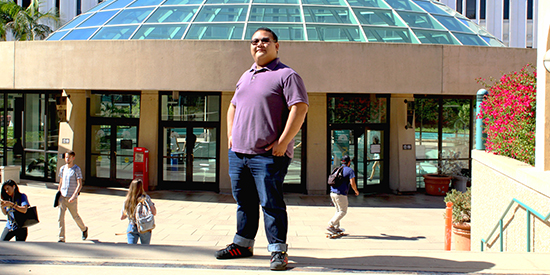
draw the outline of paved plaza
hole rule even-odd
[[[149,192],[157,207],[156,228],[153,232],[151,246],[127,246],[125,233],[127,221],[120,221],[120,213],[127,190],[121,188],[106,188],[85,186],[79,198],[79,213],[89,229],[89,238],[85,241],[81,241],[81,233],[69,214],[66,214],[67,234],[67,243],[57,243],[57,208],[52,208],[57,186],[53,183],[23,182],[19,189],[28,195],[30,203],[38,207],[40,223],[30,228],[27,243],[0,242],[0,268],[2,274],[73,274],[77,271],[82,274],[96,274],[103,271],[112,274],[127,274],[128,270],[136,274],[149,274],[152,268],[164,274],[210,274],[214,271],[226,274],[262,274],[268,272],[269,255],[263,227],[259,230],[254,251],[255,257],[233,260],[216,260],[213,255],[215,251],[224,247],[231,242],[235,231],[235,214],[236,206],[231,195],[191,191],[157,191]],[[350,209],[341,224],[349,235],[336,239],[328,239],[325,235],[325,229],[334,212],[328,196],[313,196],[290,194],[286,196],[290,224],[288,237],[290,272],[303,273],[395,273],[400,274],[423,273],[529,273],[550,274],[550,265],[545,254],[537,254],[461,252],[443,252],[444,235],[443,220],[444,205],[442,197],[429,196],[419,193],[402,195],[382,194],[350,197]]]

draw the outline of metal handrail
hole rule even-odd
[[[488,240],[490,240],[492,236],[498,228],[499,229],[500,247],[500,252],[503,252],[503,230],[504,230],[503,226],[503,222],[504,218],[508,213],[508,212],[514,203],[518,204],[526,210],[527,216],[527,221],[526,219],[527,224],[526,229],[527,227],[527,252],[531,252],[531,213],[543,221],[547,221],[550,217],[550,213],[544,216],[522,202],[515,198],[513,198],[506,209],[503,214],[500,218],[497,224],[486,239],[481,239],[481,251],[484,251],[484,244],[488,244]]]

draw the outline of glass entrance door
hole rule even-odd
[[[164,144],[163,165],[163,181],[168,182],[172,182],[173,187],[179,189],[204,189],[205,186],[194,188],[192,183],[209,183],[213,185],[216,183],[217,174],[217,127],[210,127],[191,126],[187,127],[164,127],[163,132]]]
[[[341,165],[340,161],[343,155],[349,155],[352,160],[351,168],[355,171],[358,188],[361,192],[373,192],[382,188],[387,185],[385,170],[384,154],[384,146],[385,130],[380,130],[372,129],[368,127],[360,126],[346,129],[335,129],[331,130],[331,164],[330,171]]]
[[[133,177],[133,148],[137,146],[137,136],[138,130],[136,125],[103,124],[99,125],[91,125],[90,180],[98,184],[105,185],[120,185],[127,186]]]

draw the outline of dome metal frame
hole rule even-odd
[[[505,47],[503,43],[483,28],[457,12],[441,3],[431,0],[107,0],[75,18],[50,35],[46,40],[106,40],[167,39],[202,40],[249,40],[258,27],[267,27],[273,29],[278,35],[280,40],[341,42],[371,42],[394,43],[470,45]]]

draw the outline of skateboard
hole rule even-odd
[[[334,238],[339,238],[343,236],[344,236],[348,235],[344,233],[346,229],[340,228],[341,231],[340,232],[334,233],[330,231],[327,230],[326,235],[327,238],[336,239]]]

